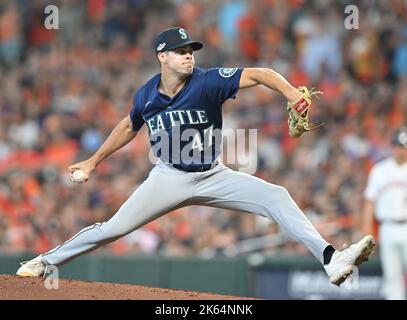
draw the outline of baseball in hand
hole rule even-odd
[[[85,179],[85,175],[83,171],[79,169],[75,170],[72,174],[72,178],[74,182],[78,183],[82,183]]]

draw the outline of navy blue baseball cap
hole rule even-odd
[[[401,127],[395,131],[392,137],[392,144],[395,145],[403,146],[403,147],[407,148],[407,127]]]
[[[190,45],[194,51],[202,49],[203,45],[202,43],[197,41],[193,41],[185,29],[178,27],[165,30],[158,35],[155,39],[153,43],[156,54],[160,52],[171,50]]]

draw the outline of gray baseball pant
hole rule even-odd
[[[253,176],[233,170],[221,164],[205,172],[190,173],[178,170],[160,161],[151,171],[148,177],[121,207],[113,217],[106,222],[98,223],[83,229],[70,239],[61,245],[42,255],[43,262],[53,265],[62,265],[103,245],[118,239],[167,213],[179,208],[190,205],[200,205],[248,212],[257,214],[274,220],[293,238],[307,247],[318,260],[323,264],[323,251],[329,244],[321,236],[293,200],[285,188],[272,184]]]

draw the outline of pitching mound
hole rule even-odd
[[[126,284],[120,284],[60,279],[58,285],[59,289],[46,289],[44,279],[36,278],[25,278],[12,275],[0,275],[0,300],[101,300],[105,299],[112,300],[227,300],[248,299],[239,297],[230,296],[181,290],[174,290],[148,287]]]

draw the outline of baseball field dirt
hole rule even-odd
[[[58,289],[46,289],[44,279],[40,278],[25,278],[12,275],[0,275],[0,299],[3,300],[228,300],[249,299],[246,298],[181,290],[175,290],[124,284],[119,284],[99,282],[60,279],[58,283]]]

